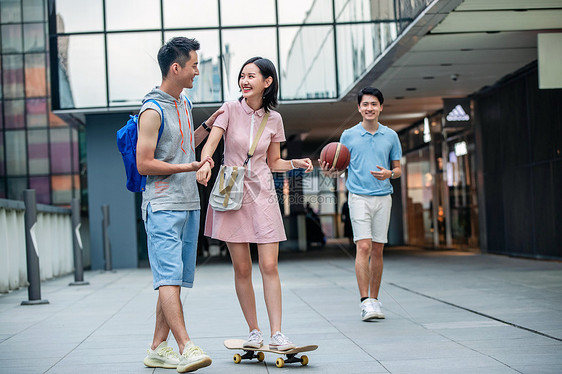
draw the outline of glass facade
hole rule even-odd
[[[53,80],[54,109],[79,109],[112,108],[138,106],[142,98],[160,78],[156,55],[160,45],[171,37],[180,35],[197,38],[201,44],[199,55],[202,73],[189,93],[193,101],[200,103],[217,103],[238,98],[239,92],[236,78],[240,67],[245,60],[258,55],[272,60],[278,68],[280,83],[280,99],[285,101],[314,99],[337,100],[366,71],[371,68],[375,60],[431,1],[427,0],[248,0],[123,0],[78,2],[71,0],[49,0],[49,18],[56,31],[51,37],[51,48],[57,50],[58,66],[50,67]],[[37,37],[42,33],[32,28],[7,30],[13,37],[9,49],[40,48],[40,43],[20,41],[27,34]]]
[[[22,200],[24,189],[36,189],[37,203],[67,206],[80,189],[78,129],[70,126],[62,119],[51,112],[48,66],[49,68],[47,34],[46,0],[1,0],[0,5],[0,38],[2,45],[0,54],[0,198]]]

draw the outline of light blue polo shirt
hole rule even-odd
[[[382,181],[377,180],[369,171],[380,171],[376,166],[378,165],[390,170],[392,160],[400,160],[402,156],[402,150],[398,135],[395,131],[379,123],[378,129],[373,135],[365,130],[361,122],[353,127],[344,131],[339,141],[349,149],[351,156],[346,184],[347,189],[354,194],[376,196],[381,196],[388,195],[393,193],[393,188],[389,179]]]

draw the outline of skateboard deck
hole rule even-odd
[[[303,366],[308,364],[308,358],[305,354],[297,358],[297,354],[304,352],[313,351],[317,349],[318,345],[306,345],[283,351],[273,349],[269,349],[269,345],[264,345],[260,348],[251,348],[243,347],[244,340],[240,339],[228,339],[224,341],[225,348],[233,350],[240,350],[244,351],[244,354],[235,354],[233,358],[235,363],[239,363],[244,359],[251,359],[256,358],[259,362],[263,361],[265,357],[264,352],[272,353],[286,356],[286,358],[279,357],[276,361],[276,366],[280,368],[284,366],[285,363],[291,363],[300,362]]]

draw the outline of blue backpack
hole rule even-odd
[[[131,115],[125,126],[117,131],[117,146],[122,155],[127,177],[126,184],[127,189],[133,192],[140,192],[145,190],[146,180],[146,176],[139,174],[136,161],[136,151],[138,136],[138,114],[136,115]],[[160,105],[155,100],[151,99],[149,100],[157,105],[161,112],[161,124],[158,135],[158,141],[159,141],[163,131],[164,125],[164,114]]]

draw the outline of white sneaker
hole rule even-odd
[[[381,310],[381,302],[376,299],[368,298],[362,302],[360,306],[361,310],[361,317],[363,321],[367,321],[375,319],[384,319],[385,317]]]
[[[270,339],[269,348],[273,350],[278,350],[283,351],[288,350],[294,348],[296,348],[296,345],[291,342],[284,334],[279,331],[277,331]]]
[[[184,350],[180,358],[180,362],[177,367],[177,372],[182,373],[192,371],[211,365],[212,361],[210,357],[198,346],[194,345],[192,341],[189,341],[184,348]]]
[[[180,355],[176,352],[173,351],[172,347],[168,346],[166,341],[164,341],[154,350],[148,348],[148,353],[143,362],[147,367],[156,368],[161,368],[176,369],[180,361]]]
[[[250,332],[250,333],[247,341],[243,343],[243,347],[246,348],[254,348],[258,349],[262,347],[263,343],[263,339],[261,331],[255,329]]]

